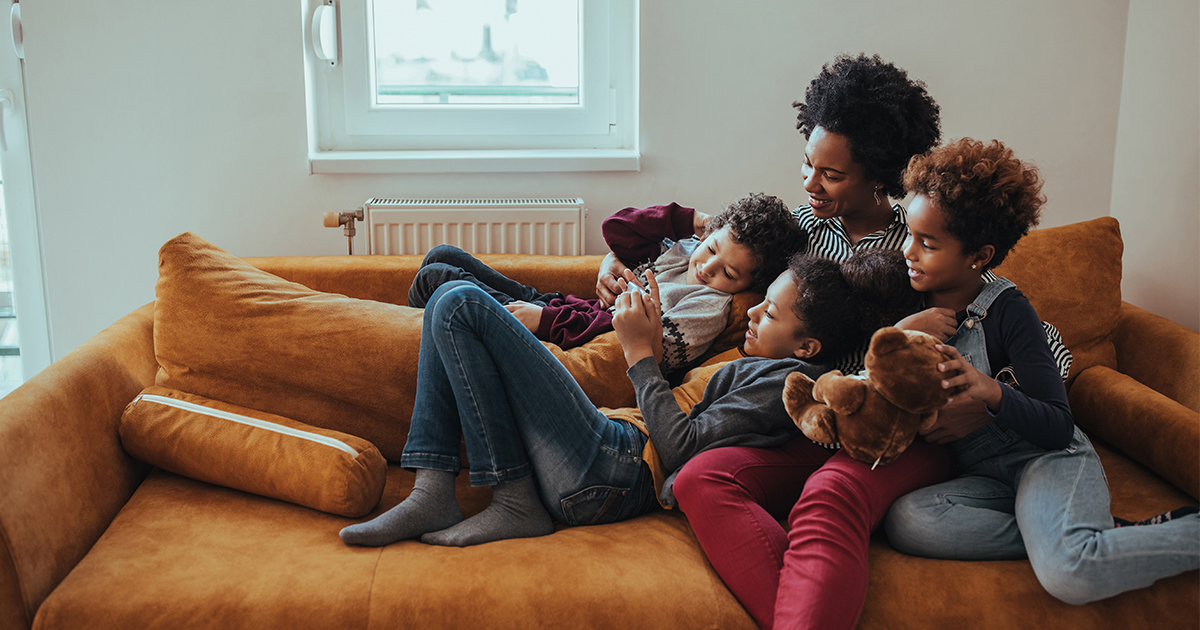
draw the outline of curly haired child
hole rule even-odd
[[[654,209],[625,208],[605,221],[605,237],[613,251],[655,251],[657,258],[632,273],[641,278],[647,270],[655,272],[660,289],[663,320],[662,368],[668,372],[683,368],[698,359],[726,326],[732,294],[747,290],[762,293],[786,266],[789,255],[804,248],[807,240],[781,199],[757,192],[736,200],[715,216],[701,238],[692,238],[690,230],[676,242],[670,229],[665,233]],[[409,291],[409,306],[422,307],[437,288],[452,280],[471,280],[499,301],[540,339],[554,343],[565,349],[581,345],[612,328],[613,310],[598,300],[556,293],[546,294],[507,278],[457,247],[442,245],[428,252]],[[621,229],[609,230],[609,223],[620,225]]]
[[[450,281],[436,291],[425,308],[418,366],[418,387],[408,438],[399,463],[416,474],[413,492],[403,502],[372,520],[344,528],[339,535],[349,545],[380,546],[415,537],[430,545],[465,546],[512,538],[551,534],[555,521],[571,525],[603,524],[631,518],[671,502],[669,477],[696,453],[729,445],[773,446],[791,440],[798,432],[783,408],[782,391],[786,377],[797,369],[815,378],[825,370],[815,363],[855,345],[861,335],[851,288],[834,262],[806,257],[797,259],[768,286],[763,302],[748,310],[750,324],[742,358],[705,368],[707,379],[700,401],[685,412],[659,368],[655,348],[662,335],[659,287],[652,272],[646,275],[647,292],[633,285],[618,298],[614,323],[637,396],[638,409],[596,409],[555,356],[500,304],[472,282]],[[492,504],[465,521],[454,497],[454,479],[462,464],[460,443],[465,444],[472,485],[493,485]]]
[[[1025,296],[1007,278],[985,284],[979,272],[999,265],[1014,245],[1037,223],[1043,200],[1038,172],[998,141],[985,143],[967,138],[914,158],[905,175],[906,186],[917,194],[908,211],[911,239],[905,250],[912,287],[924,293],[926,304],[956,312],[957,331],[940,349],[952,357],[938,368],[962,373],[943,381],[944,388],[963,386],[967,389],[953,398],[981,401],[989,413],[974,430],[948,444],[962,474],[958,478],[909,493],[895,502],[884,521],[889,540],[898,550],[920,556],[964,560],[1029,558],[1037,578],[1051,595],[1070,604],[1083,604],[1152,584],[1156,580],[1200,567],[1200,516],[1188,509],[1146,526],[1116,528],[1110,512],[1110,495],[1101,463],[1086,435],[1074,425],[1065,389],[1037,315]],[[1020,389],[994,379],[996,366],[1011,365]]]

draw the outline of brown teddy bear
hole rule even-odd
[[[952,390],[943,389],[940,382],[954,374],[938,372],[937,364],[950,358],[934,348],[940,342],[928,334],[886,327],[874,332],[865,361],[866,376],[846,376],[836,370],[820,376],[816,381],[798,372],[789,375],[783,394],[785,405],[793,421],[810,440],[829,446],[840,446],[854,459],[874,466],[890,462],[906,449],[920,430],[932,426],[937,417],[937,412],[960,387]]]

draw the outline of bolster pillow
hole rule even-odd
[[[146,389],[125,408],[119,427],[123,448],[134,458],[187,477],[293,503],[347,517],[360,517],[371,511],[382,497],[387,463],[370,441],[337,431],[312,426],[294,420],[154,385]]]

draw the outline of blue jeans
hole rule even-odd
[[[641,456],[647,437],[627,421],[609,419],[597,410],[565,367],[505,308],[475,284],[455,280],[439,288],[426,306],[418,362],[417,391],[408,439],[400,461],[403,467],[459,472],[460,468],[460,437],[465,444],[472,485],[493,485],[535,475],[544,506],[555,518],[570,525],[607,523],[634,517],[657,505],[651,474]]]
[[[431,249],[426,255],[409,289],[408,307],[425,308],[433,293],[444,284],[456,280],[465,280],[478,286],[503,305],[513,301],[525,301],[544,307],[553,297],[562,297],[561,293],[542,294],[536,289],[515,281],[497,272],[465,251],[455,246],[443,244]]]
[[[1152,584],[1156,580],[1200,567],[1200,515],[1192,515],[1158,525],[1114,528],[1110,510],[1110,491],[1099,459],[1087,437],[1077,428],[1068,448],[1049,452],[1033,445],[1005,426],[994,422],[949,445],[965,473],[959,478],[910,493],[894,503],[884,523],[891,545],[903,552],[919,556],[964,560],[990,560],[1028,558],[1040,582],[1050,594],[1067,603],[1079,605]]]

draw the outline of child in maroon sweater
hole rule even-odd
[[[752,194],[738,200],[714,217],[700,239],[693,237],[693,225],[679,226],[672,224],[674,204],[643,209],[626,208],[606,219],[602,227],[610,248],[632,259],[654,255],[653,261],[635,270],[635,277],[643,277],[647,269],[654,272],[660,288],[663,317],[663,367],[667,372],[684,368],[701,356],[718,334],[726,328],[732,294],[745,290],[760,292],[782,271],[789,256],[806,245],[804,234],[781,199],[763,194]],[[487,291],[540,339],[555,343],[564,349],[579,346],[598,335],[612,330],[612,311],[600,300],[540,291],[507,278],[455,246],[442,245],[429,252],[410,289],[409,306],[422,307],[437,288],[452,280],[468,280]]]

